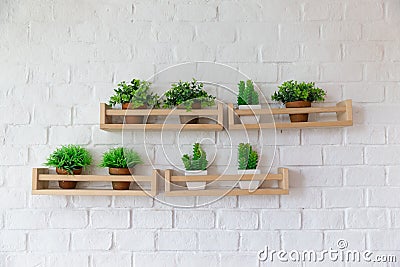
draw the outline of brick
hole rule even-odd
[[[385,62],[379,63],[381,62],[378,62],[374,63],[367,63],[365,69],[365,76],[367,80],[372,81],[394,81],[398,80],[400,76],[398,72],[400,69],[400,64],[397,62],[388,62],[390,63]]]
[[[387,128],[387,142],[390,144],[400,144],[400,127],[396,126],[390,126],[388,127]]]
[[[240,250],[243,251],[258,251],[262,249],[267,245],[272,248],[279,248],[280,246],[280,234],[275,231],[267,231],[269,232],[261,231],[243,231],[240,235]]]
[[[53,196],[39,195],[35,195],[30,197],[30,204],[29,206],[33,208],[65,208],[67,205],[67,200],[66,196]]]
[[[119,253],[121,252],[116,253],[112,252],[114,253],[104,254],[94,254],[92,257],[93,263],[93,267],[98,267],[117,266],[131,266],[132,264],[132,255],[129,253]]]
[[[364,206],[364,195],[363,190],[354,188],[334,188],[330,189],[325,189],[323,194],[324,202],[324,208],[341,208],[356,207],[360,207]]]
[[[349,245],[349,249],[353,249],[364,250],[366,246],[366,240],[365,233],[360,231],[349,230],[343,231],[344,230],[340,230],[336,231],[326,231],[325,234],[325,247],[328,248],[333,247],[331,248],[336,248],[339,246],[337,245],[339,240],[345,240],[347,241]]]
[[[0,233],[0,251],[3,252],[11,252],[24,251],[26,248],[26,234],[22,231],[2,230]]]
[[[338,64],[334,63],[327,64],[323,64],[321,67],[322,70],[321,79],[328,82],[344,82],[361,81],[363,76],[363,65],[355,63],[342,63]]]
[[[81,145],[85,145],[90,142],[92,133],[90,128],[86,126],[74,126],[70,127],[60,126],[55,126],[50,128],[49,133],[49,144],[53,145],[76,144]]]
[[[310,188],[304,189],[306,188],[293,188],[290,193],[290,197],[288,196],[281,196],[281,207],[284,208],[320,208],[322,199],[321,198],[321,191],[316,189]]]
[[[255,3],[250,3],[246,2],[239,1],[241,2],[222,2],[218,7],[218,13],[220,21],[238,21],[243,22],[256,21],[260,19],[262,9],[260,9],[259,5]]]
[[[61,267],[76,266],[88,267],[89,265],[89,255],[88,255],[81,253],[69,253],[71,252],[63,254],[61,253],[47,255],[47,259],[49,266],[57,266]],[[67,262],[66,258],[68,258]]]
[[[400,32],[400,31],[397,27],[393,27],[394,23],[389,23],[382,21],[374,21],[376,22],[371,22],[363,24],[363,39],[371,41],[396,40],[396,36],[398,36]]]
[[[242,63],[244,64],[239,64],[239,71],[247,75],[253,79],[258,82],[275,82],[277,81],[278,73],[278,68],[276,64],[272,64],[252,63]]]
[[[324,152],[324,164],[327,165],[355,165],[362,164],[363,162],[363,149],[362,147],[350,146],[328,146],[330,147],[325,147]]]
[[[331,145],[343,143],[342,142],[343,139],[342,132],[332,129],[326,129],[320,128],[322,129],[302,129],[301,132],[301,140],[303,145],[327,145],[331,144]]]
[[[351,167],[345,170],[345,184],[348,186],[374,186],[384,185],[386,177],[385,170],[383,167],[376,167],[364,166],[360,168],[358,167]]]
[[[360,21],[365,20],[371,21],[376,20],[382,19],[383,17],[383,4],[375,1],[353,1],[346,4],[345,20],[349,21],[350,20]]]
[[[91,222],[91,226],[92,228],[103,229],[120,229],[129,228],[130,226],[130,211],[128,210],[115,209],[113,210],[95,210],[90,213]]]
[[[249,266],[256,266],[259,262],[257,258],[258,257],[254,257],[254,254],[247,254],[239,253],[241,254],[234,253],[236,254],[231,254],[225,255],[224,253],[221,257],[221,262],[222,262],[228,266],[234,267]]]
[[[273,129],[262,129],[260,133],[260,142],[261,142],[265,145],[289,146],[295,146],[300,145],[300,131],[292,130],[286,130],[276,131]]]
[[[4,266],[10,267],[29,266],[45,266],[45,263],[46,259],[44,255],[36,254],[28,253],[30,254],[20,254],[8,255],[6,259],[5,260]],[[58,265],[56,266],[60,266],[62,265]]]
[[[361,61],[361,62],[370,61],[377,62],[375,61],[380,61],[383,59],[383,55],[384,49],[382,45],[363,43],[358,42],[357,44],[345,44],[344,47],[344,59],[352,62],[356,62]]]
[[[284,41],[307,41],[318,40],[320,37],[320,25],[317,23],[307,23],[301,22],[303,23],[292,23],[288,24],[284,23],[280,24],[279,29],[280,27],[280,39]]]
[[[234,251],[238,249],[239,241],[239,236],[238,232],[230,231],[203,231],[198,233],[199,243],[199,251]]]
[[[133,227],[136,228],[152,228],[150,229],[159,228],[172,228],[172,212],[167,210],[135,210],[133,213]]]
[[[311,167],[301,168],[299,171],[289,170],[289,176],[291,180],[290,185],[292,187],[300,187],[298,188],[307,187],[329,187],[340,186],[343,184],[343,180],[342,169],[338,167],[330,167],[324,166],[322,167]]]
[[[84,208],[91,207],[110,207],[111,205],[111,198],[106,196],[100,197],[102,196],[73,196],[72,198],[72,202],[73,206],[77,208],[82,207],[86,207]]]
[[[137,198],[133,199],[131,197],[127,196],[126,197],[122,196],[117,196],[119,197],[114,198],[114,207],[119,208],[129,208],[133,207],[142,208],[149,208],[153,207],[153,198],[149,197],[145,198],[146,197],[141,198]]]
[[[396,200],[397,199],[400,192],[400,188],[375,187],[377,188],[373,188],[369,189],[368,194],[369,197],[368,202],[368,206],[371,207],[383,207],[387,208],[392,207],[397,207]]]
[[[258,227],[258,215],[256,212],[240,211],[221,211],[218,215],[218,225],[220,229],[236,230],[245,229],[251,230],[252,229],[257,229]]]
[[[366,160],[366,164],[373,165],[396,165],[398,161],[397,160],[397,159],[400,155],[400,147],[394,146],[387,147],[385,146],[380,146],[378,147],[367,147],[366,150],[366,156],[365,154]]]
[[[361,38],[361,24],[357,22],[331,22],[327,23],[323,23],[322,25],[321,32],[321,39],[324,40],[329,40],[333,41],[342,40],[351,41],[360,40]]]
[[[176,264],[175,256],[176,254],[175,252],[171,253],[172,252],[165,253],[167,252],[159,252],[157,253],[138,253],[134,255],[134,262],[133,266],[146,266],[150,261],[152,265],[152,266],[156,267],[175,266]]]
[[[234,44],[230,45],[219,45],[216,56],[217,61],[224,62],[256,62],[258,58],[259,51],[258,47],[253,46],[255,45],[243,44]]]
[[[33,122],[37,124],[44,125],[70,125],[71,123],[71,108],[69,107],[56,106],[46,105],[42,104],[35,107],[34,109]]]
[[[319,1],[315,2],[305,3],[304,8],[304,20],[311,21],[315,21],[336,20],[342,20],[344,15],[344,4],[339,2],[323,1]]]
[[[162,251],[178,251],[191,250],[195,250],[197,246],[197,239],[196,232],[188,231],[183,231],[161,231],[158,235],[158,249]]]
[[[173,22],[171,23],[164,23],[156,24],[152,25],[152,30],[153,34],[157,36],[157,40],[160,42],[169,42],[173,41],[185,43],[190,42],[194,39],[195,33],[195,28],[191,24],[185,23],[181,23]]]
[[[302,218],[303,220],[303,229],[310,229],[314,230],[321,229],[344,229],[344,215],[342,211],[328,210],[304,210]]]
[[[5,227],[9,229],[37,229],[46,228],[47,224],[47,214],[45,211],[37,210],[8,210],[5,215]]]
[[[213,211],[201,210],[176,210],[175,213],[175,228],[186,229],[209,229],[214,228],[215,222],[215,215]]]
[[[384,86],[383,86],[379,84],[367,84],[352,83],[344,85],[343,92],[344,99],[351,99],[355,102],[366,103],[371,103],[382,102],[384,99],[385,90],[384,92]]]
[[[320,147],[314,146],[304,146],[300,147],[280,147],[280,157],[281,161],[284,165],[291,166],[298,166],[305,165],[309,166],[322,165],[322,152]]]
[[[300,50],[298,46],[290,44],[291,45],[285,44],[279,45],[278,47],[269,44],[267,45],[263,45],[262,48],[261,52],[262,58],[262,62],[290,62],[297,61],[300,55]]]
[[[321,62],[333,62],[339,61],[342,57],[342,49],[340,44],[339,43],[331,42],[320,42],[314,43],[315,42],[304,45],[304,59],[307,60]]]
[[[97,251],[103,251],[110,250],[112,243],[112,232],[106,231],[78,231],[72,233],[71,240],[71,249],[80,251],[84,250]]]
[[[392,166],[387,168],[387,176],[388,184],[391,186],[399,186],[400,184],[400,180],[398,178],[400,174],[400,167],[396,166]]]
[[[8,145],[6,146],[2,146],[0,149],[0,155],[2,155],[2,160],[1,164],[4,166],[13,166],[24,165],[27,163],[28,159],[28,149],[26,148],[20,148]]]
[[[255,195],[251,196],[239,196],[238,200],[239,208],[279,208],[279,199],[277,196],[265,195],[266,196],[258,195],[259,196]]]
[[[283,232],[282,237],[282,246],[284,250],[289,251],[295,249],[302,251],[310,249],[322,250],[323,246],[323,236],[322,232],[312,231],[307,231],[301,230],[303,231],[297,231]]]
[[[68,210],[65,209],[61,210],[56,210],[51,212],[50,215],[49,223],[52,228],[60,228],[65,229],[78,228],[78,229],[87,227],[88,223],[88,215],[86,211],[82,210]]]
[[[43,252],[47,253],[52,252],[60,252],[68,250],[70,239],[70,234],[68,231],[52,230],[41,230],[37,231],[31,231],[28,235],[28,244],[29,250]]]
[[[235,196],[226,196],[222,197],[224,198],[218,197],[199,196],[201,197],[197,197],[197,205],[203,207],[201,206],[205,206],[211,209],[218,208],[232,208],[237,207],[237,197]]]
[[[46,144],[47,140],[47,128],[39,126],[38,127],[34,126],[9,126],[6,132],[5,139],[5,143],[11,145],[29,145]]]
[[[291,80],[318,80],[319,77],[318,68],[317,66],[308,64],[308,63],[292,63],[288,64],[285,64],[281,66],[281,79],[286,81]]]
[[[261,228],[266,230],[291,229],[300,229],[301,225],[301,212],[294,210],[284,210],[286,211],[278,210],[268,210],[266,211],[262,211],[261,218]]]
[[[215,20],[217,15],[217,7],[209,2],[207,5],[190,3],[191,4],[181,4],[177,5],[177,10],[176,19],[180,21],[208,21]]]
[[[202,254],[194,253],[180,253],[178,254],[177,255],[176,262],[176,266],[180,267],[191,266],[195,267],[210,266],[218,266],[219,262],[219,255],[200,253]]]
[[[301,13],[301,9],[300,2],[294,2],[286,0],[275,0],[267,2],[269,3],[262,8],[263,14],[262,12],[262,17],[264,21],[296,21],[300,20]]]
[[[245,43],[251,43],[262,44],[278,40],[279,34],[278,23],[254,22],[247,22],[245,23],[241,23],[237,25],[238,37],[238,42]],[[254,80],[261,82],[258,78]]]
[[[115,235],[115,240],[116,248],[120,251],[155,251],[155,232],[150,230],[151,231],[146,231],[140,230],[136,231],[129,230],[125,231],[117,231]],[[134,240],[140,240],[140,242],[131,242]]]
[[[346,210],[346,227],[353,229],[382,229],[387,228],[388,224],[388,220],[386,212],[384,209],[373,209],[370,208],[366,209],[352,209]]]
[[[372,231],[368,233],[368,240],[367,238],[368,249],[375,250],[386,251],[384,250],[390,251],[399,250],[400,248],[400,244],[398,241],[400,237],[400,231],[392,230],[383,230],[381,231]]]
[[[18,208],[22,208],[26,207],[26,200],[27,196],[25,191],[14,189],[0,188],[0,208],[7,209]]]

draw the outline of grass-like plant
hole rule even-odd
[[[259,103],[259,96],[257,92],[256,92],[254,88],[254,83],[250,80],[245,81],[247,82],[241,81],[240,81],[238,85],[239,91],[237,102],[238,105],[258,105]]]
[[[183,155],[182,160],[186,170],[188,171],[197,170],[206,170],[207,168],[208,162],[206,158],[206,153],[201,147],[199,143],[195,143],[193,146],[193,156],[189,156],[188,154]]]
[[[281,102],[285,104],[289,102],[302,101],[317,102],[321,102],[325,100],[326,92],[322,89],[316,87],[314,82],[307,83],[305,82],[299,82],[291,80],[285,82],[280,86],[278,91],[274,93],[270,98],[275,101]]]
[[[258,161],[259,157],[257,152],[253,150],[252,146],[248,143],[240,143],[238,147],[238,169],[241,170],[249,170],[256,169],[258,164]]]
[[[114,95],[110,96],[109,105],[132,103],[132,108],[137,108],[144,105],[147,105],[151,107],[159,107],[160,105],[159,98],[158,94],[150,93],[150,87],[151,83],[147,81],[137,79],[133,79],[129,84],[124,81],[122,81],[114,91]]]
[[[207,93],[203,88],[203,83],[199,83],[194,79],[190,82],[184,82],[180,81],[176,84],[172,84],[172,86],[165,94],[166,99],[164,101],[163,108],[172,108],[181,105],[185,107],[187,111],[191,111],[193,103],[200,102],[202,107],[211,106],[215,104],[215,97]]]
[[[49,156],[45,165],[48,166],[66,170],[69,174],[73,174],[73,170],[83,168],[90,165],[92,161],[92,157],[88,150],[77,145],[67,145],[57,149]]]
[[[115,148],[111,149],[103,154],[102,160],[99,166],[101,167],[116,168],[132,168],[138,164],[144,163],[143,162],[139,154],[135,151],[131,149],[126,149],[122,147],[117,147],[119,148]]]

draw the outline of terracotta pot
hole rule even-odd
[[[144,118],[144,116],[136,116],[130,115],[128,116],[124,116],[125,122],[125,124],[143,124]],[[123,104],[122,105],[122,109],[126,110],[127,109],[131,109],[131,103],[125,103]],[[134,109],[146,109],[147,107],[147,105],[143,105],[141,106]]]
[[[77,184],[77,181],[59,181],[59,187],[63,189],[75,189]],[[69,175],[68,171],[64,169],[58,168],[56,168],[56,171],[58,175]],[[73,170],[73,175],[80,175],[82,172],[82,168],[77,169]]]
[[[130,175],[131,173],[129,168],[109,168],[109,174],[112,175]],[[129,189],[131,182],[125,182],[113,181],[112,184],[113,189],[116,190],[129,190]]]
[[[197,116],[184,115],[180,115],[180,120],[181,124],[198,124],[199,122],[199,117]],[[192,106],[192,109],[201,109],[201,103],[199,102],[194,102]],[[182,104],[177,107],[179,109],[186,109],[186,107]]]
[[[307,101],[296,101],[292,102],[287,102],[286,104],[286,108],[304,108],[311,107],[311,102]],[[290,118],[291,122],[307,122],[309,114],[307,113],[303,113],[305,114],[290,114]]]

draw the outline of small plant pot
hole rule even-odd
[[[75,189],[77,184],[77,181],[58,181],[59,185],[60,188],[65,189]],[[56,171],[58,175],[69,175],[68,171],[64,169],[60,168],[56,168]],[[80,175],[82,172],[82,168],[77,169],[73,170],[73,175]]]
[[[186,183],[188,190],[204,190],[206,187],[206,183],[205,181],[195,182],[191,182],[187,181]],[[185,171],[185,175],[188,176],[196,176],[207,175],[207,170],[203,170],[205,171]]]
[[[126,124],[143,124],[144,118],[144,116],[140,116],[128,115],[124,117],[125,123]],[[127,110],[127,109],[131,109],[131,103],[125,103],[123,104],[122,105],[122,109]],[[143,105],[137,108],[135,109],[146,109],[147,107],[147,105]]]
[[[198,124],[199,122],[199,118],[198,116],[184,115],[180,115],[180,120],[181,124]],[[192,105],[192,109],[201,109],[201,103],[199,102],[194,102]],[[186,109],[186,107],[182,104],[177,107],[179,109]]]
[[[254,115],[254,114],[250,116],[240,116],[240,121],[241,119],[242,124],[258,124],[260,120],[260,115]],[[261,105],[239,105],[239,109],[243,110],[250,109],[250,110],[261,109]]]
[[[130,169],[128,168],[109,168],[109,174],[112,175],[130,175],[131,173]],[[125,182],[117,181],[113,181],[112,184],[113,189],[116,190],[129,190],[131,182]]]
[[[292,102],[287,102],[286,104],[286,108],[304,108],[311,107],[311,102],[307,101],[296,101]],[[307,113],[303,113],[305,114],[289,114],[291,122],[307,122],[308,120],[309,114]]]
[[[254,180],[250,181],[239,181],[239,187],[240,189],[251,190],[255,190],[260,186],[261,182],[262,181],[257,181]],[[260,174],[260,170],[256,169],[254,170],[238,170],[238,174],[240,175],[253,174]]]

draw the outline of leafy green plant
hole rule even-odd
[[[200,102],[202,107],[211,106],[215,104],[215,97],[207,93],[203,88],[203,83],[199,83],[194,79],[190,82],[184,82],[180,81],[176,84],[172,84],[172,86],[165,94],[166,98],[163,105],[164,108],[172,108],[176,106],[183,105],[187,111],[191,111],[193,103]]]
[[[115,148],[111,149],[103,154],[102,161],[99,166],[101,167],[116,168],[132,168],[138,164],[144,163],[143,162],[139,154],[135,151],[130,149],[126,149],[122,147],[117,147],[119,148]]]
[[[254,88],[254,84],[251,80],[247,80],[246,83],[244,81],[240,81],[238,85],[239,89],[239,92],[237,100],[238,105],[258,105],[259,103],[259,96],[257,92],[256,92]]]
[[[258,164],[258,161],[259,157],[257,152],[253,150],[252,146],[248,143],[240,143],[238,147],[238,169],[241,170],[256,169]]]
[[[90,165],[92,161],[92,158],[90,154],[86,149],[81,147],[77,145],[67,145],[57,149],[49,156],[45,165],[48,166],[66,170],[69,174],[73,174],[73,170],[83,168]]]
[[[137,108],[144,105],[147,105],[151,107],[160,107],[159,96],[156,94],[149,92],[151,83],[150,82],[137,79],[133,79],[128,85],[125,81],[123,81],[117,85],[119,86],[114,90],[114,95],[110,96],[109,105],[132,103],[132,108]]]
[[[277,88],[280,90],[274,93],[271,98],[272,100],[281,102],[284,104],[288,102],[301,101],[317,102],[321,102],[325,100],[326,92],[322,89],[315,87],[315,83],[313,82],[308,83],[304,82],[299,82],[291,80],[292,81],[287,81]]]
[[[196,170],[206,170],[208,163],[208,162],[206,158],[206,152],[201,148],[199,143],[195,143],[193,146],[193,156],[189,156],[188,154],[183,155],[182,160],[187,171]]]

